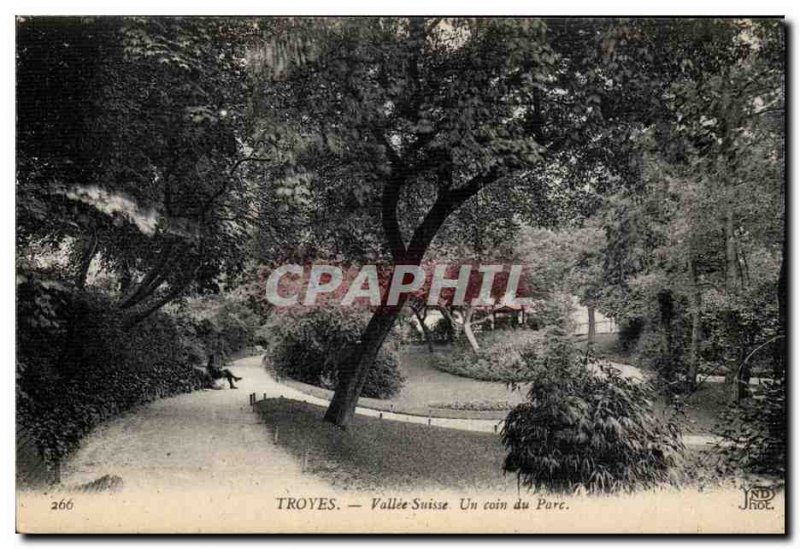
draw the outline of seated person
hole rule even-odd
[[[209,357],[207,366],[207,370],[210,376],[213,380],[226,379],[228,382],[231,389],[238,389],[234,384],[234,381],[241,381],[243,378],[235,376],[229,369],[216,367],[214,363],[215,359],[215,355],[212,353]]]

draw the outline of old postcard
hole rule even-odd
[[[787,314],[785,26],[782,18],[514,17],[300,17],[16,16],[16,513],[19,533],[785,533]]]

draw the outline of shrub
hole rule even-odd
[[[723,458],[724,468],[747,474],[768,475],[783,478],[786,472],[786,385],[784,377],[774,381],[765,381],[754,387],[751,397],[731,406],[723,412],[723,417],[718,429],[725,442],[716,448]]]
[[[368,321],[368,314],[346,312],[339,308],[316,308],[310,311],[295,311],[274,315],[270,320],[268,330],[271,334],[271,340],[267,354],[270,366],[277,375],[329,389],[335,388],[338,378],[337,366],[347,360],[349,355],[354,349]],[[380,351],[365,383],[362,396],[374,398],[389,398],[400,390],[403,380],[399,372],[399,358],[395,334],[389,336]]]
[[[615,369],[599,365],[599,374],[590,372],[581,361],[574,361],[569,369],[544,369],[541,376],[533,382],[529,394],[529,401],[514,408],[506,418],[501,438],[508,451],[504,466],[505,471],[514,472],[525,486],[556,491],[572,491],[581,489],[591,492],[609,492],[651,487],[662,483],[675,482],[673,467],[677,465],[683,448],[679,431],[675,423],[662,421],[654,414],[651,402],[654,390],[643,383],[622,378]]]
[[[243,350],[248,346],[256,343],[255,335],[259,327],[259,318],[244,298],[236,294],[207,296],[192,300],[188,307],[188,313],[195,325],[192,331],[200,340],[200,346],[207,352],[211,352],[223,359]]]
[[[440,402],[430,403],[430,408],[457,410],[476,411],[503,411],[510,410],[513,406],[507,401],[475,400],[470,401]]]
[[[27,344],[19,347],[17,359],[17,417],[21,430],[34,442],[46,463],[52,465],[76,448],[81,438],[99,423],[143,403],[159,398],[206,387],[207,381],[203,371],[194,367],[191,342],[184,329],[188,321],[159,312],[130,329],[124,329],[118,312],[108,300],[99,295],[62,291],[58,319],[46,324],[52,333],[43,332],[40,325],[33,326],[27,321],[38,316],[31,311],[31,303],[18,303],[28,319],[17,327],[20,340],[45,342],[53,349],[47,360],[33,352]],[[28,298],[30,288],[21,288],[17,297]]]
[[[549,327],[557,328],[567,333],[574,333],[576,326],[574,316],[575,304],[572,296],[561,293],[554,293],[545,299],[539,299],[534,302],[532,309],[528,310],[525,315],[526,323],[530,328],[537,330],[545,329]]]
[[[489,332],[482,337],[480,350],[476,353],[464,344],[456,346],[446,352],[437,353],[433,358],[433,364],[437,369],[460,376],[487,381],[501,381],[509,383],[530,381],[538,377],[542,369],[559,368],[576,356],[578,351],[563,331],[557,328],[551,328],[545,331],[518,330]]]

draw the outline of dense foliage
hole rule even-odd
[[[99,268],[106,287],[130,322],[136,322],[192,290],[218,291],[219,276],[236,274],[242,266],[249,223],[246,215],[237,215],[251,196],[241,144],[246,96],[243,48],[250,24],[226,18],[18,18],[17,33],[17,252],[40,268],[50,261],[78,288],[97,282],[92,276]]]
[[[719,428],[719,433],[723,438],[723,443],[718,446],[717,450],[723,458],[722,467],[741,473],[783,478],[786,473],[787,461],[787,397],[785,380],[766,381],[754,388],[752,398],[729,408],[724,413]]]
[[[642,383],[624,378],[612,368],[599,365],[599,372],[590,372],[581,361],[574,361],[567,369],[546,369],[531,385],[529,401],[514,408],[507,416],[502,434],[508,453],[503,468],[516,474],[524,485],[532,488],[559,491],[585,490],[591,492],[608,492],[646,488],[675,481],[673,467],[678,464],[682,450],[680,434],[675,424],[664,421],[654,413],[652,406],[653,391]]]
[[[196,369],[212,354],[225,358],[254,343],[265,346],[274,373],[336,390],[327,419],[346,428],[359,395],[385,398],[400,391],[397,319],[410,326],[404,306],[380,308],[373,317],[331,309],[285,313],[264,305],[263,281],[251,273],[289,262],[424,264],[470,257],[484,263],[522,263],[537,304],[517,317],[517,312],[423,304],[412,312],[418,320],[434,309],[445,316],[424,332],[435,366],[461,376],[511,383],[533,382],[530,402],[511,411],[504,436],[510,452],[506,466],[530,486],[603,491],[667,482],[679,445],[674,427],[653,417],[650,388],[613,374],[590,375],[566,335],[574,298],[587,309],[590,342],[595,309],[617,322],[621,349],[653,377],[655,389],[671,401],[691,395],[707,375],[724,374],[730,408],[720,429],[731,444],[719,450],[740,470],[781,473],[785,456],[786,307],[784,27],[776,19],[276,18],[18,17],[17,22],[17,397],[20,421],[50,462],[62,457],[97,422],[153,398],[202,387],[207,381]],[[432,343],[453,343],[451,350],[437,352]],[[772,380],[751,387],[753,376]]]
[[[315,310],[277,313],[269,320],[270,345],[267,353],[270,367],[279,375],[325,388],[334,388],[338,378],[338,365],[347,361],[363,330],[368,318],[365,314],[346,312],[339,308],[320,308]],[[397,393],[402,386],[403,379],[398,369],[399,359],[396,340],[386,342],[379,353],[360,395],[373,398],[388,398]]]
[[[532,381],[539,378],[544,370],[551,368],[559,369],[573,359],[577,351],[563,331],[555,328],[541,331],[523,330],[498,330],[482,337],[482,346],[477,353],[467,346],[462,344],[438,351],[431,359],[433,366],[448,373],[480,380],[512,383]]]
[[[123,320],[106,296],[96,292],[79,292],[56,281],[29,276],[18,279],[17,302],[19,321],[17,335],[17,416],[20,429],[35,442],[44,460],[52,465],[76,448],[81,438],[101,422],[143,403],[159,398],[211,386],[204,368],[208,353],[224,354],[242,350],[250,337],[243,334],[239,324],[229,321],[230,311],[223,315],[216,313],[204,318],[195,315],[158,312],[133,327],[126,327]]]

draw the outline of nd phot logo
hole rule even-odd
[[[776,497],[776,491],[774,487],[762,486],[754,486],[752,487],[743,487],[744,497],[744,503],[738,507],[742,510],[773,510],[771,502]]]

